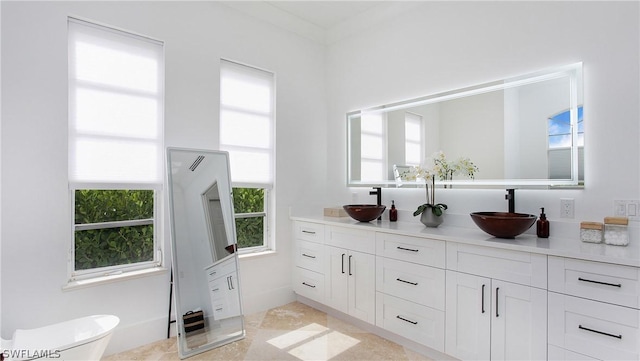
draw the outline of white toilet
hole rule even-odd
[[[19,360],[56,359],[62,361],[80,360],[84,361],[93,360],[100,360],[112,335],[113,330],[119,324],[119,317],[112,315],[93,315],[33,329],[24,330],[18,329],[14,332],[12,340],[2,340],[2,352],[5,359],[14,361]]]

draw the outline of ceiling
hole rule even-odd
[[[382,1],[337,1],[266,1],[266,3],[303,20],[327,30],[351,18],[357,16],[382,4]]]
[[[221,0],[224,4],[248,15],[321,43],[329,44],[367,28],[376,23],[409,9],[421,1],[380,0],[376,1],[332,0],[317,1],[311,0],[266,0],[261,1],[229,0]]]

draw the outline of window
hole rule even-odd
[[[417,166],[422,164],[422,157],[424,147],[423,136],[423,120],[422,116],[411,112],[405,112],[405,164],[410,165]]]
[[[380,179],[386,179],[385,169],[387,160],[385,156],[386,152],[386,125],[385,118],[383,113],[371,113],[369,114],[363,113],[361,120],[361,181],[374,181]]]
[[[70,281],[159,266],[161,261],[159,227],[160,192],[163,180],[163,122],[164,76],[163,43],[148,38],[70,18],[68,22],[69,80],[69,184],[73,216],[70,270]]]
[[[233,188],[235,217],[239,252],[243,253],[263,251],[274,248],[270,241],[270,216],[274,208],[272,197],[274,190],[275,148],[275,78],[273,73],[229,61],[221,60],[220,108],[220,149],[229,152],[232,184]]]
[[[566,179],[571,177],[571,147],[574,141],[572,137],[572,129],[570,117],[570,110],[566,110],[553,115],[548,118],[548,143],[549,179]],[[578,178],[581,183],[584,179],[584,171],[580,165],[583,164],[584,154],[584,136],[583,107],[578,105],[577,120],[577,132],[578,160],[579,167],[578,170]]]

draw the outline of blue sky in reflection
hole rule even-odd
[[[571,136],[570,111],[568,110],[549,118],[548,124],[549,144],[549,148],[558,148],[569,147],[572,145]],[[583,106],[578,106],[578,146],[584,146],[583,111]]]

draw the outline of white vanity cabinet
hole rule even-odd
[[[220,320],[240,315],[240,299],[237,286],[238,284],[237,276],[236,261],[232,255],[204,269],[207,275],[211,303],[212,301],[213,316],[215,320]]]
[[[509,360],[517,359],[530,360],[542,360],[547,358],[547,282],[547,256],[538,254],[448,242],[447,248],[446,295],[446,338],[445,353],[460,359]]]
[[[325,289],[325,266],[324,231],[325,227],[323,224],[298,221],[294,223],[294,257],[293,290],[298,294],[318,302],[324,303]]]
[[[445,242],[436,240],[378,232],[376,238],[376,325],[413,341],[424,345],[440,352],[444,352],[445,307]]]
[[[560,257],[549,256],[549,272],[555,276],[549,279],[549,312],[548,316],[549,330],[549,360],[569,360],[578,358],[604,360],[640,360],[640,313],[639,309],[640,291],[640,269],[636,267],[626,266]]]
[[[325,285],[325,304],[335,309],[372,324],[375,322],[375,232],[342,227],[328,226],[326,230],[325,239],[325,260],[326,264]]]

